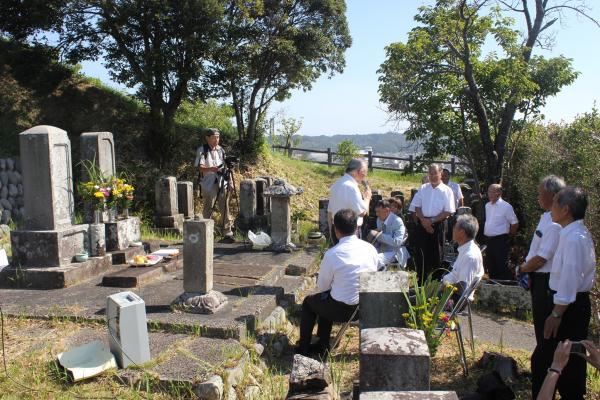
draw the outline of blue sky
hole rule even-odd
[[[413,17],[420,5],[432,1],[412,0],[347,0],[347,16],[353,44],[346,54],[346,67],[343,74],[339,74],[330,79],[323,77],[315,82],[311,91],[306,92],[298,91],[293,93],[291,98],[283,103],[274,103],[271,108],[272,113],[283,111],[287,117],[302,118],[303,124],[299,133],[304,135],[363,134],[400,130],[407,125],[389,121],[383,104],[379,104],[377,70],[385,58],[385,46],[397,41],[405,41],[407,33],[414,27]],[[555,45],[551,51],[535,50],[535,54],[547,56],[563,55],[573,59],[574,68],[581,73],[579,78],[555,97],[550,99],[544,111],[547,120],[556,122],[571,121],[577,114],[592,110],[595,100],[600,100],[600,54],[597,50],[600,39],[600,28],[587,21],[567,13],[562,25],[555,29]],[[100,63],[83,63],[83,73],[99,78],[110,85],[119,88],[123,88],[110,80],[108,74]],[[600,21],[600,5],[597,1],[587,0],[594,8],[589,13]]]

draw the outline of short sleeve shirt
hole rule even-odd
[[[419,207],[425,217],[434,217],[443,212],[455,213],[456,209],[453,192],[448,186],[442,183],[434,187],[429,183],[422,186],[412,200],[409,209],[415,209]]]
[[[490,237],[501,235],[509,233],[510,225],[518,224],[518,220],[512,206],[501,198],[499,198],[495,203],[489,202],[485,205],[486,218],[484,228],[484,235]]]
[[[529,251],[525,260],[527,262],[536,256],[543,257],[546,261],[536,272],[543,272],[547,273],[551,272],[553,257],[558,245],[561,226],[558,224],[552,221],[550,212],[545,212],[540,218],[540,220],[533,235]]]
[[[223,164],[223,160],[221,158],[220,146],[215,147],[213,150],[209,150],[205,157],[203,145],[197,148],[196,158],[194,163],[194,167],[198,168],[198,166],[209,167],[215,167],[219,166]],[[215,183],[217,176],[216,172],[205,172],[202,177],[201,186],[203,191],[210,191],[212,187]]]
[[[369,210],[367,204],[363,199],[358,184],[350,174],[345,174],[340,178],[331,186],[328,207],[328,212],[334,216],[340,209],[350,209],[354,211],[359,215]],[[363,218],[359,217],[357,222],[358,226],[362,226]]]

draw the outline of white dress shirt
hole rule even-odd
[[[434,188],[430,183],[423,185],[412,200],[409,209],[416,210],[416,208],[420,208],[425,217],[434,217],[444,212],[454,213],[456,209],[454,200],[454,196],[451,189],[442,182]]]
[[[332,217],[341,209],[350,209],[354,211],[359,215],[367,211],[368,211],[368,203],[363,199],[357,182],[350,174],[345,174],[340,178],[331,186],[328,207],[328,211]],[[359,217],[357,222],[358,226],[362,226],[363,218]]]
[[[554,304],[563,305],[567,305],[574,302],[578,292],[589,292],[594,284],[596,265],[596,259],[593,240],[590,233],[581,220],[576,220],[560,230],[558,246],[554,255],[549,283],[549,287],[557,293],[554,296]]]
[[[320,265],[320,269],[317,283],[317,287],[320,292],[331,290],[330,294],[333,299],[351,305],[359,304],[359,277],[361,272],[373,272],[377,271],[378,261],[378,256],[375,247],[365,241],[358,238],[354,235],[350,235],[341,238],[338,244],[325,253]]]
[[[447,186],[452,190],[454,196],[455,206],[457,209],[459,206],[459,200],[463,199],[463,196],[462,191],[459,184],[455,182],[451,181],[449,181]]]
[[[442,278],[442,281],[448,283],[455,284],[459,282],[465,282],[469,286],[477,279],[481,278],[484,273],[482,255],[479,247],[474,240],[471,240],[458,247],[458,256],[454,263],[451,271]],[[473,300],[473,295],[472,293],[469,300]]]
[[[552,221],[550,213],[549,211],[542,214],[542,215],[534,233],[529,250],[525,260],[527,262],[536,256],[544,258],[547,261],[538,269],[534,272],[542,272],[547,273],[551,272],[552,266],[552,260],[558,245],[561,226],[558,224]]]
[[[490,237],[501,235],[508,234],[510,230],[510,225],[518,224],[518,220],[515,214],[512,206],[501,198],[499,198],[495,203],[489,202],[485,205],[486,218],[484,228],[484,235]]]

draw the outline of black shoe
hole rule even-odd
[[[330,352],[329,346],[325,345],[320,344],[322,343],[316,342],[318,343],[311,344],[310,347],[309,351],[311,355],[312,356],[319,360],[325,360],[329,354]]]
[[[298,354],[307,357],[309,357],[310,350],[304,349],[299,346],[295,346],[297,347],[294,347],[294,354]]]

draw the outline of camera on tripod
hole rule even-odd
[[[226,156],[224,162],[227,168],[229,169],[233,168],[236,163],[238,163],[238,157],[234,156]]]

